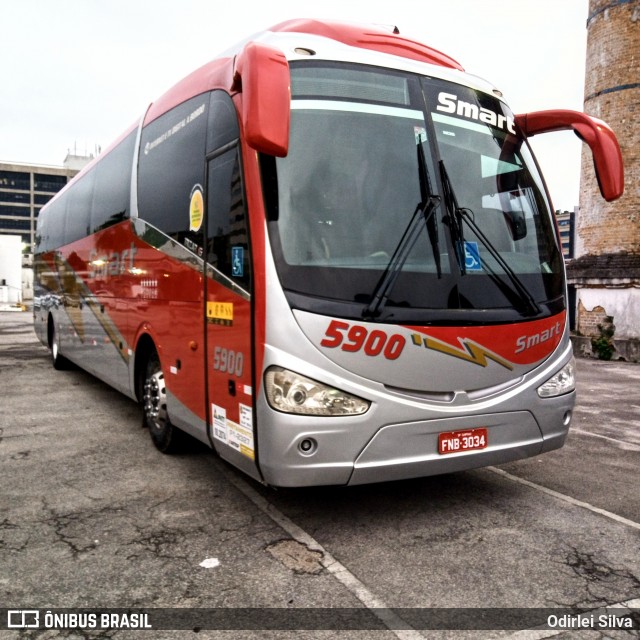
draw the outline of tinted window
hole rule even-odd
[[[137,131],[134,131],[98,163],[91,173],[95,173],[95,184],[93,196],[93,204],[90,222],[90,229],[93,233],[124,220],[129,214],[131,175],[133,158]]]
[[[58,248],[64,244],[66,210],[67,204],[67,194],[65,193],[47,206],[45,215],[38,217],[36,236],[36,252],[46,252],[54,250]]]
[[[7,171],[0,171],[0,188],[8,187],[17,189],[28,190],[30,189],[30,173]]]
[[[205,163],[205,148],[209,95],[204,93],[178,106],[149,124],[143,129],[141,141],[138,180],[138,200],[139,216],[180,242],[198,243],[201,233],[202,215],[201,206],[198,217],[198,203],[202,203]]]
[[[236,110],[230,97],[225,91],[213,91],[211,95],[208,125],[207,153],[210,153],[239,138],[239,130]]]
[[[489,322],[514,320],[559,310],[563,293],[562,266],[541,179],[526,145],[515,133],[511,112],[495,97],[443,81],[419,80],[417,76],[344,64],[327,67],[320,62],[313,66],[291,65],[292,88],[290,142],[287,156],[273,160],[262,157],[263,181],[269,213],[269,232],[279,277],[292,305],[313,312],[371,318],[392,322]]]
[[[0,205],[0,216],[11,216],[30,217],[30,207],[22,207],[6,205]]]
[[[136,136],[135,130],[120,144],[97,162],[95,166],[76,181],[54,201],[46,206],[44,216],[38,218],[38,224],[36,234],[36,251],[41,252],[53,250],[114,224],[126,218],[128,214],[130,194],[131,168]]]
[[[239,154],[237,148],[232,149],[213,159],[209,164],[208,189],[208,225],[207,229],[208,243],[208,262],[247,291],[250,291],[250,247],[248,234],[246,208],[244,201]]]
[[[39,191],[58,192],[64,187],[67,182],[67,177],[65,176],[50,175],[44,174],[35,174],[34,179],[34,190]]]
[[[30,220],[16,220],[0,219],[0,229],[17,230],[30,230]]]
[[[88,235],[94,184],[94,173],[92,170],[71,187],[65,195],[68,203],[67,208],[65,227],[65,234],[64,245],[80,239]]]
[[[54,204],[52,216],[50,214],[47,229],[47,235],[50,245],[49,249],[57,249],[65,243],[65,224],[67,204],[68,202],[67,194],[63,194]]]
[[[30,204],[30,193],[8,192],[0,192],[0,201],[4,202],[19,203]]]
[[[46,231],[44,221],[46,217],[38,217],[36,221],[36,227],[34,241],[34,254],[42,253],[48,250],[46,244],[46,240],[44,235]]]
[[[49,200],[54,196],[50,195],[36,194],[34,196],[34,203],[37,205],[43,205],[49,202]]]

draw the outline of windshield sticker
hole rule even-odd
[[[484,107],[480,107],[476,104],[460,100],[457,95],[444,92],[438,93],[438,104],[436,110],[447,114],[453,114],[468,120],[475,120],[491,126],[495,127],[508,131],[513,134],[516,134],[514,118],[497,113]],[[447,119],[450,124],[451,119]]]
[[[482,265],[478,246],[478,242],[466,241],[464,243],[465,267],[466,271],[482,271]]]
[[[232,276],[237,277],[244,277],[244,247],[240,246],[233,246],[231,250],[232,264]]]
[[[490,157],[485,155],[481,155],[481,178],[492,177],[497,175],[523,170],[523,165],[509,162],[499,159]]]
[[[195,232],[199,231],[202,227],[204,207],[203,190],[201,184],[196,184],[193,188],[190,195],[189,215],[190,219],[190,223],[189,230]]]
[[[427,135],[425,127],[419,126],[414,126],[414,131],[416,144],[421,143],[425,143],[427,140]]]

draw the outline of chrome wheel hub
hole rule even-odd
[[[143,399],[144,403],[144,411],[148,424],[158,429],[163,428],[167,421],[166,396],[166,387],[163,373],[159,371],[150,376],[145,382]]]

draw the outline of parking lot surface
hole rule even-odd
[[[276,609],[290,608],[294,626],[301,608],[327,615],[327,611],[372,611],[375,624],[331,629],[249,630],[181,630],[4,630],[6,638],[176,637],[249,638],[487,638],[624,638],[637,637],[638,630],[569,630],[465,629],[423,630],[404,619],[417,611],[479,608],[489,615],[492,610],[625,607],[640,609],[640,364],[578,360],[578,401],[568,441],[562,450],[503,466],[437,477],[359,487],[276,490],[259,485],[219,460],[209,449],[196,443],[181,455],[167,457],[153,448],[137,405],[81,370],[54,371],[48,352],[34,337],[31,314],[2,312],[0,316],[0,484],[0,606],[13,609],[110,608],[232,609],[234,616],[253,620]],[[394,608],[399,619],[382,620]]]

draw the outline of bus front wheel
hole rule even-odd
[[[154,351],[149,357],[147,363],[143,389],[143,410],[144,424],[148,428],[152,440],[157,449],[164,453],[169,454],[177,452],[181,447],[183,440],[183,433],[171,423],[167,410],[167,397],[165,379],[157,353]]]

